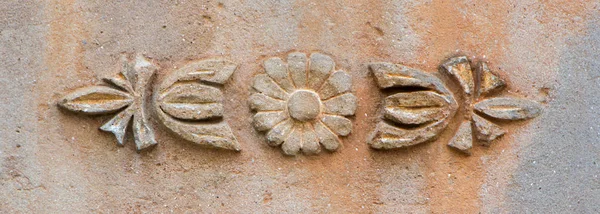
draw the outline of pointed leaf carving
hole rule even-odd
[[[403,148],[430,141],[436,139],[441,131],[443,131],[448,124],[444,121],[439,121],[417,129],[405,129],[390,125],[385,122],[379,122],[375,130],[369,138],[368,143],[373,149],[390,149]]]
[[[227,60],[223,59],[207,59],[205,60],[200,60],[192,62],[187,64],[181,68],[175,71],[166,78],[161,84],[161,89],[166,89],[170,86],[179,81],[193,81],[197,80],[219,84],[224,84],[231,76],[236,69],[237,65]]]
[[[383,62],[373,63],[368,66],[373,73],[379,86],[381,89],[396,87],[421,87],[431,89],[446,95],[450,94],[449,90],[444,85],[440,79],[433,75],[422,71],[399,64]]]
[[[464,121],[460,126],[458,130],[454,136],[450,141],[448,144],[448,146],[452,147],[466,154],[470,154],[470,148],[471,150],[473,144],[472,131],[472,126],[471,121]]]
[[[71,111],[89,114],[101,114],[114,112],[124,107],[129,105],[133,102],[133,98],[128,94],[124,92],[104,86],[92,86],[79,89],[67,95],[58,102],[58,105]]]
[[[165,126],[178,135],[183,138],[199,145],[230,150],[240,151],[240,145],[229,126],[226,122],[210,123],[204,123],[200,122],[196,123],[187,123],[175,120],[164,113],[159,111],[158,113],[159,117]]]
[[[477,111],[494,118],[500,119],[511,120],[515,120],[528,119],[536,117],[541,113],[541,106],[536,102],[531,101],[523,99],[503,97],[499,98],[493,98],[482,101],[474,105],[474,107]]]
[[[480,78],[479,87],[479,92],[478,90],[479,95],[485,95],[501,89],[507,84],[501,79],[497,76],[491,72],[486,62],[480,62],[478,68]]]
[[[502,128],[495,124],[481,117],[476,114],[473,114],[472,118],[473,120],[476,138],[484,142],[482,143],[485,145],[489,145],[491,141],[492,141],[501,136],[505,134],[505,132]]]
[[[461,57],[456,57],[448,59],[442,66],[447,72],[455,77],[458,81],[463,89],[465,93],[470,95],[474,91],[475,83],[473,73],[469,62],[466,56],[459,56]]]
[[[221,103],[222,99],[222,92],[217,88],[194,82],[177,84],[164,93],[160,102],[160,106],[163,111],[173,117],[186,120],[198,120],[222,117],[223,111],[223,107]]]
[[[399,93],[386,97],[384,107],[384,116],[388,119],[401,124],[422,124],[433,121],[442,119],[449,114],[450,108],[446,108],[448,104],[444,97],[435,92],[429,91],[416,91],[418,92]]]
[[[131,108],[127,108],[115,116],[110,120],[100,127],[100,129],[104,131],[113,133],[119,145],[124,145],[125,141],[125,136],[127,127],[135,111]]]

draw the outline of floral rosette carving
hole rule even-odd
[[[450,91],[446,88],[439,78],[431,74],[412,68],[402,65],[382,62],[370,64],[369,67],[373,74],[380,89],[387,90],[395,90],[400,92],[394,93],[386,97],[383,103],[383,117],[370,136],[367,142],[372,148],[379,149],[390,149],[401,148],[410,146],[433,140],[446,128],[450,120],[456,113],[458,106]]]
[[[218,86],[223,86],[236,69],[238,65],[223,59],[208,59],[191,62],[169,74],[160,84],[154,99],[155,107],[158,116],[161,122],[169,129],[178,135],[185,139],[200,145],[216,148],[239,151],[240,146],[230,127],[223,119],[224,110],[222,102],[223,98],[223,94]]]
[[[481,61],[477,65],[477,69],[471,70],[471,64],[466,56],[459,56],[447,60],[441,67],[458,81],[465,95],[465,109],[467,113],[464,120],[455,135],[450,141],[448,145],[469,155],[473,144],[473,136],[484,145],[488,145],[494,140],[506,133],[503,129],[486,118],[505,121],[530,119],[538,116],[541,112],[541,107],[539,103],[524,99],[512,97],[505,97],[487,98],[487,96],[492,95],[505,88],[506,84],[501,78],[491,72],[486,62]]]
[[[141,150],[157,144],[155,140],[153,131],[148,125],[147,115],[144,110],[147,97],[147,86],[150,82],[153,75],[158,68],[147,59],[141,55],[137,55],[135,59],[131,60],[126,55],[122,55],[121,59],[122,63],[122,67],[119,74],[112,78],[102,79],[109,85],[100,85],[81,88],[63,97],[58,103],[59,106],[65,109],[76,112],[91,115],[107,114],[116,112],[120,112],[110,120],[100,127],[101,130],[113,133],[119,145],[124,145],[128,124],[133,121],[133,135],[137,150]]]
[[[335,64],[331,57],[318,53],[312,53],[308,59],[306,54],[297,52],[288,54],[287,63],[277,57],[264,60],[264,68],[266,73],[255,76],[253,86],[256,92],[252,94],[249,100],[250,108],[256,112],[253,118],[253,125],[257,131],[266,132],[267,143],[272,146],[280,146],[286,155],[295,155],[301,151],[306,154],[318,154],[321,150],[321,144],[326,150],[335,151],[342,145],[338,136],[347,136],[352,131],[352,121],[345,117],[354,115],[357,105],[357,99],[351,92],[351,78],[345,71],[335,70]]]

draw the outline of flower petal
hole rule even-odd
[[[154,133],[152,129],[146,124],[148,124],[147,120],[141,110],[134,115],[133,120],[133,124],[134,140],[136,144],[136,149],[139,151],[157,144],[154,137]]]
[[[297,88],[306,88],[307,86],[307,58],[306,54],[298,52],[289,53],[287,61],[288,65],[288,69],[294,83]]]
[[[126,130],[130,120],[133,115],[133,111],[131,108],[127,108],[115,116],[110,120],[100,127],[100,129],[104,131],[113,133],[119,145],[124,145]]]
[[[415,91],[417,92],[397,93],[386,97],[384,103],[384,114],[385,118],[397,123],[404,124],[422,124],[433,121],[442,119],[449,114],[451,109],[447,107],[448,103],[444,97],[433,91]]]
[[[473,142],[472,135],[472,126],[470,121],[464,121],[460,126],[453,138],[452,138],[448,144],[448,146],[452,147],[466,154],[470,154],[470,150],[472,147]]]
[[[310,55],[310,67],[308,77],[308,87],[314,90],[318,90],[334,68],[335,64],[332,58],[326,55],[318,53],[314,53]]]
[[[331,75],[323,85],[319,92],[321,99],[328,99],[331,97],[350,91],[352,82],[350,75],[343,71],[337,71]]]
[[[295,124],[293,119],[287,119],[277,125],[269,131],[268,131],[266,136],[268,141],[268,144],[272,146],[277,146],[284,142],[285,140],[293,130]]]
[[[448,59],[442,66],[447,72],[455,77],[459,82],[461,86],[466,94],[472,94],[475,86],[474,79],[471,67],[469,62],[466,56],[459,56],[461,57],[456,57]]]
[[[349,119],[340,116],[326,115],[321,118],[321,120],[327,127],[338,135],[345,136],[347,136],[352,130],[352,123]]]
[[[282,147],[283,152],[287,155],[291,155],[292,156],[297,154],[301,148],[302,146],[302,127],[300,126],[295,126],[293,131],[292,131],[287,139],[283,142]]]
[[[505,132],[502,128],[495,124],[475,114],[472,114],[474,126],[477,139],[484,141],[484,145],[489,145],[491,141],[505,134]]]
[[[133,98],[128,94],[124,92],[104,86],[92,86],[90,87],[81,88],[69,94],[60,100],[58,104],[60,106],[71,111],[89,114],[101,114],[114,112],[124,107],[129,105],[133,102]]]
[[[357,105],[357,99],[353,94],[347,93],[342,95],[341,95],[330,99],[323,102],[324,108],[324,112],[329,114],[333,114],[345,116],[354,115]]]
[[[282,88],[286,91],[289,92],[293,91],[295,88],[291,81],[289,75],[288,77],[288,72],[286,64],[280,58],[274,57],[275,58],[271,58],[264,61],[264,67],[267,74]]]
[[[339,139],[336,134],[329,130],[325,125],[320,122],[314,122],[313,125],[315,132],[319,138],[320,142],[325,148],[326,149],[330,151],[334,151],[338,149],[339,148],[341,144]]]
[[[288,94],[280,87],[269,77],[265,74],[258,74],[254,79],[253,88],[254,88],[258,91],[268,96],[278,99],[284,100],[287,98]]]
[[[285,108],[285,103],[284,101],[275,99],[260,93],[255,93],[249,97],[249,104],[251,109],[257,111],[267,111],[284,110]]]
[[[266,131],[272,128],[279,123],[284,120],[289,118],[288,114],[282,111],[278,111],[276,112],[259,112],[254,115],[253,120],[254,118],[253,124],[255,128],[259,131]]]
[[[506,85],[504,81],[497,76],[493,74],[490,70],[486,62],[480,62],[478,67],[480,78],[480,84],[478,93],[479,95],[483,95],[488,94],[494,91],[498,90],[502,88]]]
[[[512,98],[504,97],[494,98],[485,100],[478,103],[473,106],[478,111],[491,117],[499,119],[511,120],[515,120],[528,119],[536,117],[541,113],[541,109],[540,105],[536,102],[531,101],[523,99]]]
[[[302,141],[302,146],[301,148],[304,154],[312,155],[314,154],[318,154],[321,150],[321,148],[319,144],[319,140],[315,132],[308,122],[304,124],[304,129]]]

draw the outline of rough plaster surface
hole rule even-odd
[[[286,212],[489,213],[554,212],[597,213],[600,209],[600,150],[599,101],[600,5],[594,1],[376,1],[362,0],[340,1],[75,1],[27,1],[7,0],[0,3],[0,196],[0,213],[77,212],[260,212],[273,213]],[[368,68],[371,62],[399,63],[434,74],[443,61],[458,54],[487,61],[490,70],[506,81],[507,87],[501,95],[516,95],[541,103],[544,111],[535,119],[502,125],[507,132],[488,147],[474,146],[469,157],[445,145],[454,136],[465,116],[461,109],[436,141],[397,150],[381,151],[370,149],[366,141],[379,120],[377,116],[385,98]],[[223,57],[237,64],[237,70],[223,87],[223,118],[239,141],[241,152],[208,149],[198,146],[163,128],[155,115],[150,114],[149,125],[154,128],[158,145],[148,151],[136,152],[133,138],[127,137],[125,147],[118,146],[113,135],[98,130],[111,116],[83,116],[58,108],[57,100],[78,88],[93,85],[118,73],[120,53],[139,53],[153,60],[159,67],[151,84],[155,87],[171,73],[192,61],[215,57]],[[331,56],[337,69],[345,70],[352,78],[352,92],[357,98],[357,109],[351,119],[353,129],[336,152],[310,156],[285,157],[280,149],[268,146],[266,136],[252,127],[252,112],[247,104],[253,77],[263,71],[262,62],[271,57],[284,57],[295,51],[307,53],[318,52]],[[465,100],[457,84],[447,84],[457,100]],[[442,77],[443,82],[452,82],[452,78]]]

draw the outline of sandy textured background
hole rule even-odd
[[[600,206],[600,1],[548,1],[520,0],[498,1],[471,0],[459,1],[373,1],[366,0],[296,1],[276,0],[168,1],[31,1],[3,0],[0,6],[0,213],[23,212],[212,212],[290,212],[487,213],[558,212],[599,213]],[[459,52],[474,59],[488,60],[493,70],[509,82],[507,93],[544,103],[544,113],[538,118],[505,126],[510,132],[488,148],[477,146],[469,158],[445,146],[460,122],[458,117],[437,141],[401,150],[383,152],[370,150],[364,141],[376,122],[382,96],[366,66],[368,62],[383,61],[400,63],[435,73],[440,62]],[[159,144],[154,150],[137,153],[131,140],[125,147],[119,147],[111,134],[97,130],[110,116],[81,116],[56,108],[56,100],[74,89],[93,84],[118,72],[120,52],[141,53],[161,64],[155,84],[175,67],[200,58],[222,56],[240,64],[238,69],[224,89],[226,118],[243,147],[240,153],[204,149],[182,140],[152,120]],[[267,146],[263,133],[257,133],[251,126],[251,113],[246,103],[252,76],[261,70],[262,60],[274,56],[284,57],[291,51],[318,51],[332,56],[338,68],[351,73],[354,83],[353,90],[359,101],[352,134],[343,140],[343,148],[338,152],[309,157],[285,157],[279,149]]]

